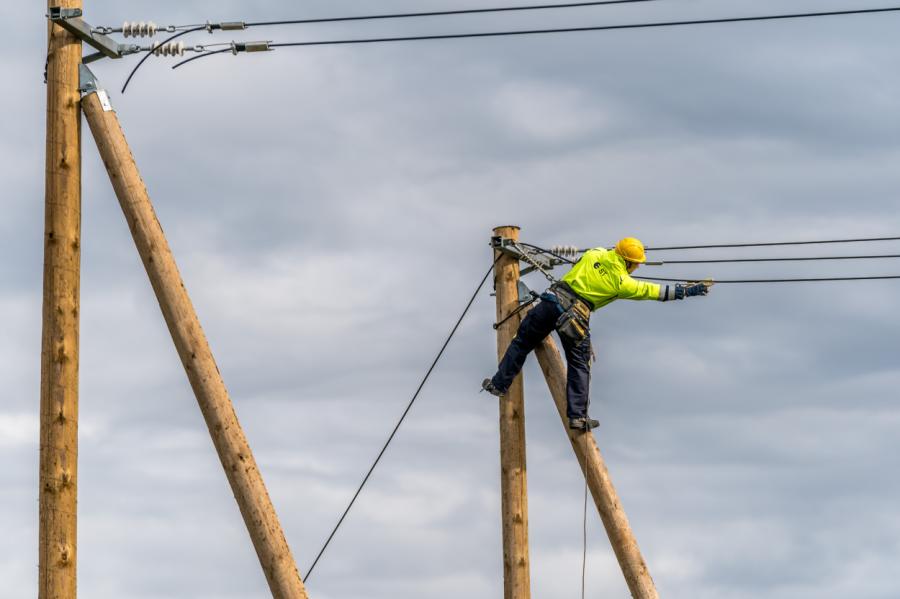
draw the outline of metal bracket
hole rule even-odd
[[[527,261],[525,255],[519,248],[515,247],[516,241],[498,236],[491,238],[491,247],[499,251],[520,261],[526,262],[528,266],[520,271],[520,275],[524,276],[538,269],[533,265],[531,265],[529,261],[536,263],[545,270],[551,270],[556,266],[564,262],[542,254],[529,254]]]
[[[132,44],[119,44],[119,58],[129,55],[138,53],[145,50],[140,45]],[[103,52],[96,52],[84,57],[82,62],[85,64],[89,64],[107,57]]]
[[[90,69],[82,63],[79,67],[79,75],[80,81],[79,90],[84,97],[93,93],[96,93],[104,112],[111,112],[113,109],[107,92],[100,85],[96,77]]]
[[[48,17],[54,21],[62,19],[70,19],[84,16],[83,15],[83,10],[79,8],[50,7]]]
[[[525,276],[529,274],[538,270],[535,266],[529,266],[520,270],[520,276]],[[547,270],[547,268],[544,269]]]
[[[534,301],[540,297],[540,295],[532,290],[520,279],[518,282],[518,300],[520,304],[530,303]]]
[[[120,44],[111,38],[96,31],[81,18],[83,14],[81,9],[54,7],[49,9],[48,17],[50,21],[62,27],[83,42],[98,50],[97,54],[90,55],[85,59],[90,63],[105,57],[117,59],[140,50],[134,50],[134,46]]]

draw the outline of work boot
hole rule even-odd
[[[578,430],[587,431],[599,427],[599,421],[585,417],[580,418],[569,418],[569,428],[573,430]]]
[[[505,393],[499,389],[495,386],[490,378],[485,378],[482,384],[482,391],[486,391],[493,395],[499,397]]]

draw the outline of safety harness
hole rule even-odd
[[[530,297],[503,319],[494,325],[495,330],[539,300],[555,302],[560,306],[562,313],[554,326],[558,333],[575,344],[580,344],[589,335],[589,323],[592,306],[571,289],[569,285],[557,279],[551,274],[536,260],[532,256],[530,251],[517,242],[513,242],[508,245],[517,251],[518,257],[543,275],[552,284],[544,294],[538,294],[520,282],[520,299],[522,287]]]
[[[576,344],[580,344],[589,334],[589,326],[591,307],[584,299],[579,296],[564,282],[555,282],[545,295],[554,295],[563,311],[556,323],[555,327],[560,336],[564,337]]]

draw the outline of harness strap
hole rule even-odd
[[[589,312],[593,312],[593,307],[591,303],[577,294],[567,283],[560,281],[554,284],[548,289],[558,297],[564,310],[568,310],[574,304],[578,302],[582,303],[587,308]]]

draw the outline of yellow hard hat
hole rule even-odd
[[[615,252],[627,261],[641,264],[646,262],[645,248],[641,241],[635,238],[628,237],[619,241],[615,247]]]

